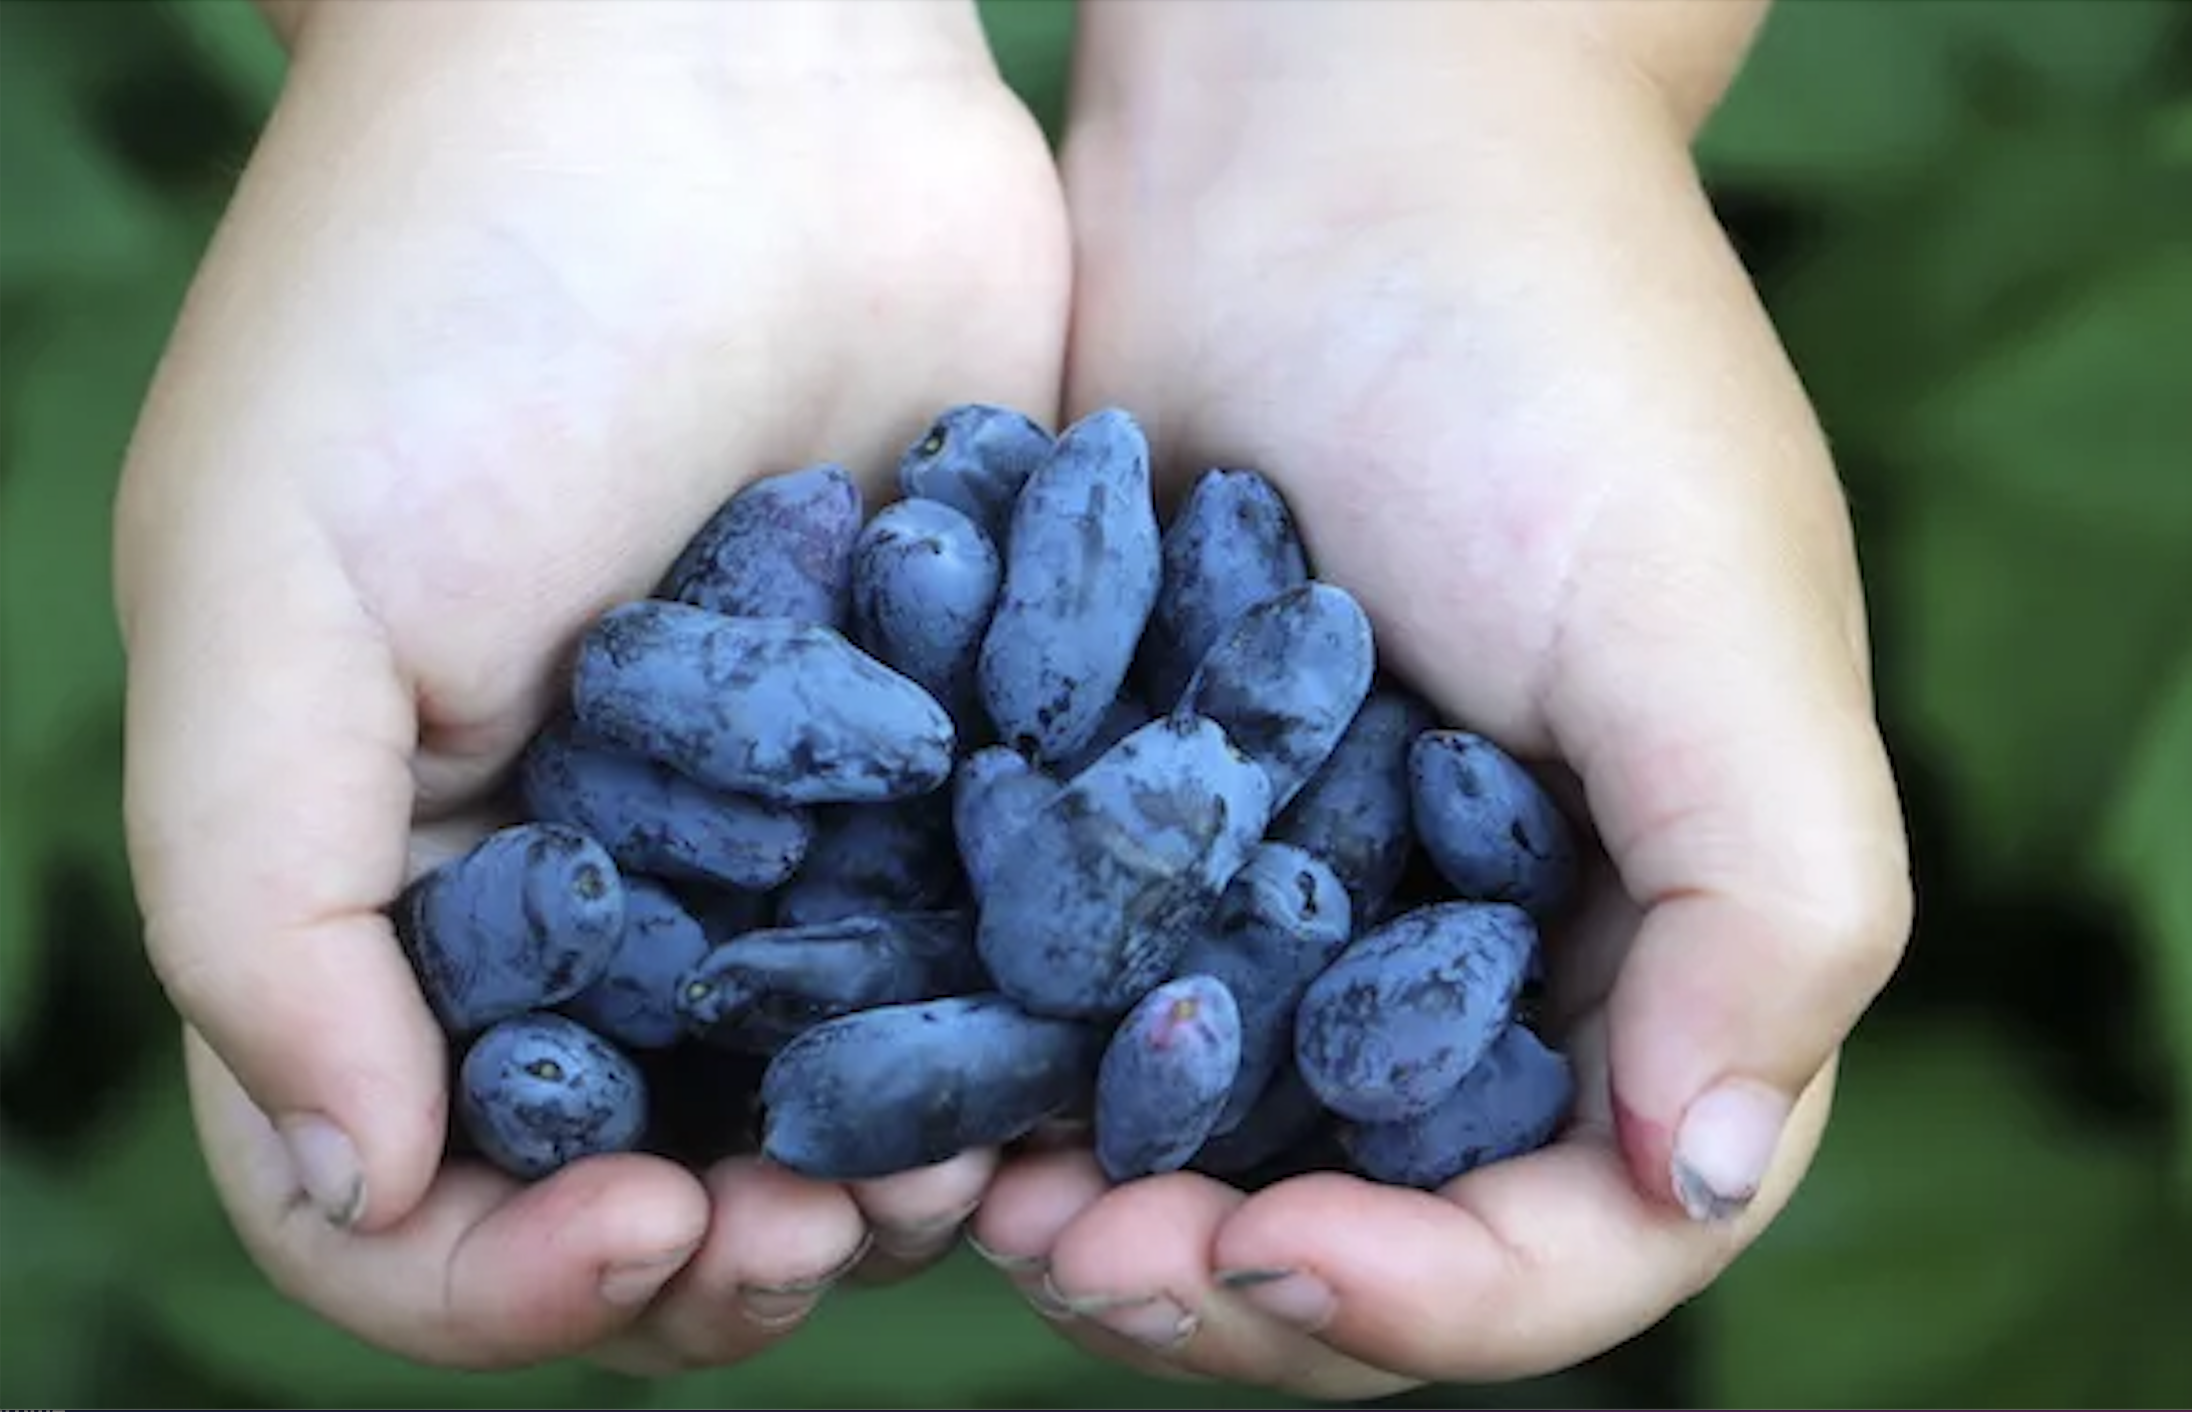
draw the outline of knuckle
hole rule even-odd
[[[1873,855],[1854,869],[1825,913],[1823,939],[1836,982],[1853,995],[1869,998],[1883,989],[1903,961],[1915,917],[1915,892],[1906,864]]]

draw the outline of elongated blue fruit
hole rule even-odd
[[[1061,789],[1021,831],[990,877],[982,901],[978,938],[982,956],[999,989],[1036,1013],[1077,1018],[1117,1017],[1166,977],[1269,821],[1269,779],[1210,720],[1177,713],[1139,729]]]
[[[763,1081],[764,1154],[780,1165],[817,1180],[871,1180],[936,1164],[965,1151],[1009,1143],[1084,1100],[1093,1086],[1108,1034],[1102,1027],[1034,1016],[1000,995],[982,994],[856,1012],[809,1030],[775,1056]]]
[[[985,990],[989,985],[974,948],[972,917],[958,911],[849,918],[833,922],[751,932],[707,953],[679,981],[675,1000],[687,1031],[714,1044],[753,1053],[772,1053],[818,1024],[852,1012]]]
[[[1421,734],[1410,749],[1409,766],[1414,828],[1435,868],[1461,898],[1514,903],[1542,919],[1557,911],[1573,892],[1577,867],[1573,831],[1557,804],[1527,768],[1491,741],[1463,730],[1435,730]]]
[[[525,824],[502,829],[408,885],[390,908],[391,921],[434,1014],[449,1035],[466,1036],[519,1013],[550,1008],[577,995],[606,971],[620,944],[625,920],[625,892],[620,874],[606,852],[591,838],[561,825]]]
[[[666,574],[654,595],[733,616],[786,619],[841,630],[847,622],[852,548],[862,526],[863,502],[856,482],[844,467],[826,463],[760,479],[732,494],[689,541]]]
[[[1207,975],[1183,975],[1154,989],[1133,1007],[1114,1033],[1101,1062],[1095,1098],[1094,1139],[1099,1166],[1113,1183],[1182,1168],[1211,1135],[1234,1083],[1241,1056],[1240,1014],[1225,984]]]
[[[625,916],[622,940],[606,971],[562,1007],[563,1013],[625,1048],[640,1050],[669,1048],[684,1037],[684,1025],[677,1007],[678,988],[686,973],[706,955],[710,945],[702,928],[665,885],[643,876],[625,878]]]
[[[1510,1025],[1451,1093],[1427,1112],[1386,1123],[1341,1124],[1337,1133],[1352,1165],[1365,1177],[1387,1184],[1432,1189],[1480,1167],[1535,1151],[1552,1141],[1572,1109],[1576,1086],[1570,1062],[1522,1025]]]
[[[1384,920],[1389,903],[1405,874],[1415,845],[1408,763],[1411,744],[1418,735],[1436,725],[1434,713],[1420,697],[1394,685],[1375,686],[1322,766],[1272,824],[1271,838],[1299,846],[1328,864],[1349,892],[1355,924],[1362,929]]]
[[[918,683],[950,711],[963,739],[983,725],[977,669],[981,648],[1002,584],[1002,562],[988,535],[961,511],[939,501],[907,498],[878,512],[862,531],[854,549],[852,577],[852,637],[879,660]]]
[[[1126,737],[1151,721],[1154,714],[1137,696],[1123,693],[1107,709],[1096,731],[1084,745],[1055,762],[1048,771],[1055,779],[1064,780],[1072,778]]]
[[[1283,1059],[1277,1072],[1240,1122],[1227,1131],[1215,1132],[1189,1163],[1193,1170],[1224,1179],[1245,1176],[1307,1145],[1331,1126],[1333,1120],[1299,1073],[1289,1054]]]
[[[1211,718],[1271,776],[1274,809],[1284,809],[1332,753],[1368,694],[1376,666],[1371,624],[1355,599],[1337,586],[1313,581],[1255,605],[1232,621],[1200,663],[1182,697],[1181,708]]]
[[[1289,510],[1273,484],[1255,471],[1212,469],[1202,473],[1161,539],[1162,582],[1142,650],[1142,674],[1147,697],[1165,710],[1178,703],[1192,675],[1223,632],[1243,611],[1309,581],[1307,560]]]
[[[812,829],[805,811],[755,798],[711,790],[657,761],[584,737],[567,718],[554,721],[537,733],[522,756],[517,777],[527,809],[536,820],[566,824],[596,838],[623,870],[676,879],[713,882],[763,891],[783,883],[801,864]]]
[[[501,1170],[522,1180],[539,1180],[584,1157],[629,1151],[640,1145],[647,1127],[648,1096],[644,1080],[633,1060],[576,1021],[558,1015],[535,1013],[504,1019],[478,1037],[465,1054],[458,1077],[456,1100],[460,1125],[479,1153]]]
[[[993,542],[1001,544],[1009,537],[1016,502],[1029,477],[1050,452],[1054,441],[1049,432],[1018,411],[986,404],[962,404],[945,410],[899,460],[898,478],[902,494],[952,506],[981,526]]]
[[[953,850],[952,796],[946,789],[912,799],[880,804],[839,806],[817,811],[818,834],[799,873],[777,893],[776,922],[779,926],[800,926],[856,916],[938,909],[951,899],[961,876]]]
[[[1059,790],[1058,783],[1016,751],[1004,746],[990,746],[976,751],[959,763],[954,784],[953,812],[954,834],[964,874],[977,904],[986,896],[989,882],[1026,827]]]
[[[573,687],[574,710],[582,727],[607,741],[670,766],[706,786],[792,805],[877,802],[920,795],[938,787],[951,773],[955,737],[949,716],[921,687],[877,662],[833,630],[780,619],[734,618],[690,606],[650,600],[624,604],[605,612],[581,642]]]
[[[1090,739],[1125,681],[1156,596],[1160,575],[1159,532],[1152,500],[1149,449],[1141,427],[1126,413],[1113,409],[1092,413],[1068,429],[1029,479],[1019,498],[1006,551],[1003,589],[982,646],[978,672],[983,702],[1001,740],[1046,763],[1069,755]]]
[[[1296,1014],[1295,1053],[1303,1077],[1327,1108],[1344,1117],[1367,1122],[1391,1121],[1430,1111],[1449,1094],[1506,1028],[1537,947],[1537,932],[1528,914],[1509,904],[1433,904],[1406,913],[1359,937],[1311,984]]]
[[[1228,883],[1211,918],[1188,945],[1178,964],[1179,973],[1208,975],[1225,985],[1237,1004],[1240,1039],[1239,1069],[1214,1131],[1228,1132],[1241,1122],[1291,1055],[1295,1014],[1309,985],[1346,948],[1352,934],[1349,896],[1329,867],[1296,846],[1268,842],[1258,845]]]

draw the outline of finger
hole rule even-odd
[[[602,1353],[602,1361],[634,1372],[665,1372],[727,1364],[750,1356],[791,1333],[867,1252],[870,1239],[857,1206],[842,1186],[809,1180],[759,1158],[745,1157],[723,1160],[709,1171],[707,1186],[713,1213],[704,1245],[660,1297],[644,1322]]]
[[[1834,589],[1774,558],[1768,508],[1735,503],[1684,512],[1686,567],[1676,572],[1657,556],[1584,550],[1596,577],[1577,584],[1569,642],[1591,642],[1555,666],[1553,730],[1588,787],[1594,819],[1625,887],[1645,912],[1608,1004],[1611,1063],[1622,1143],[1643,1187],[1703,1220],[1738,1212],[1763,1180],[1796,1097],[1843,1040],[1896,966],[1910,923],[1908,864],[1894,784]]]
[[[1090,1151],[1080,1146],[1052,1146],[1006,1159],[965,1236],[971,1249],[1001,1273],[1054,1331],[1085,1351],[1143,1373],[1172,1380],[1195,1380],[1193,1375],[1136,1341],[1097,1322],[1077,1317],[1063,1305],[1050,1277],[1052,1251],[1079,1217],[1096,1206],[1111,1189]]]
[[[472,1369],[515,1367],[578,1352],[630,1322],[691,1255],[706,1229],[708,1204],[697,1182],[671,1164],[641,1156],[588,1158],[537,1184],[521,1186],[475,1163],[452,1164],[401,1221],[373,1234],[338,1230],[298,1202],[280,1134],[195,1032],[186,1035],[186,1062],[193,1107],[211,1174],[242,1242],[279,1288],[360,1337],[420,1362]]]
[[[1191,1173],[1173,1173],[1117,1187],[1081,1213],[1059,1237],[1050,1257],[1049,1296],[1069,1316],[1068,1333],[1092,1324],[1179,1370],[1205,1378],[1274,1388],[1324,1401],[1389,1396],[1410,1383],[1357,1362],[1269,1315],[1214,1280],[1211,1259],[1218,1230],[1249,1198],[1231,1186]]]
[[[968,1242],[983,1258],[1009,1276],[1022,1293],[1040,1301],[1053,1247],[1076,1218],[1099,1201],[1111,1186],[1086,1147],[1069,1147],[1017,1155],[1002,1165],[968,1230]]]
[[[1225,1220],[1213,1244],[1216,1276],[1265,1313],[1372,1367],[1424,1381],[1507,1381],[1542,1375],[1573,1365],[1644,1331],[1704,1287],[1784,1205],[1815,1148],[1830,1103],[1832,1066],[1811,1084],[1792,1115],[1780,1156],[1752,1204],[1727,1223],[1699,1224],[1639,1191],[1609,1130],[1588,1124],[1536,1153],[1480,1169],[1435,1194],[1388,1187],[1340,1174],[1298,1177],[1253,1196]]]
[[[434,1176],[445,1130],[443,1042],[380,908],[395,895],[405,876],[415,716],[382,640],[301,528],[270,507],[258,523],[264,542],[242,561],[204,554],[166,565],[163,592],[138,600],[130,617],[131,687],[128,711],[127,822],[150,959],[178,1011],[210,1044],[288,1144],[290,1181],[330,1222],[378,1231],[410,1211]]]
[[[848,1191],[861,1210],[874,1241],[874,1249],[854,1274],[858,1283],[879,1285],[898,1281],[932,1264],[955,1248],[966,1222],[978,1209],[999,1162],[996,1149],[978,1149],[923,1169],[878,1180],[851,1183]]]

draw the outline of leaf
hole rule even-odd
[[[45,859],[40,835],[24,821],[30,805],[29,795],[11,786],[19,771],[11,768],[0,774],[0,1055],[4,1055],[43,979],[40,893]]]
[[[109,522],[116,479],[146,391],[190,277],[197,241],[169,227],[159,254],[131,279],[72,298],[50,318],[46,338],[11,371],[11,439],[0,484],[0,712],[0,748],[17,760],[40,759],[65,737],[72,721],[107,710],[121,691],[122,659],[113,610]]]
[[[2192,167],[2192,99],[2181,99],[2156,115],[2151,131],[2151,140],[2154,150],[2161,161],[2172,167]]]
[[[35,1162],[12,1139],[0,1148],[0,1403],[13,1407],[98,1405],[98,1380],[108,1339],[101,1313],[105,1286],[120,1273],[115,1248],[77,1206],[62,1176]]]
[[[2192,638],[2192,528],[2192,405],[2172,373],[2192,364],[2192,256],[2165,251],[2088,281],[2086,297],[1917,403],[1908,420],[1894,534],[1882,544],[1895,633],[1883,677],[1956,792],[1962,834],[1979,865],[2078,886],[2090,879],[2091,840],[2129,744],[2125,728],[2144,719]]]
[[[1962,123],[1962,100],[1949,81],[1942,30],[1923,0],[1836,0],[1832,2],[1773,6],[1751,55],[1698,140],[1699,159],[1714,178],[1770,187],[1840,191],[1878,185],[1908,173],[1951,142]],[[1861,84],[1865,102],[1850,101]]]
[[[253,0],[168,0],[168,12],[188,43],[205,61],[213,73],[243,104],[251,123],[263,123],[271,112],[287,72],[287,55]]]
[[[81,109],[81,97],[89,88],[88,62],[96,52],[64,10],[47,5],[0,4],[0,172],[6,172],[8,200],[0,203],[0,293],[48,288],[60,281],[101,278],[145,259],[158,212]]]
[[[2129,895],[2143,923],[2153,995],[2173,1047],[2178,1118],[2177,1181],[2187,1211],[2192,1211],[2192,653],[2181,657],[2174,685],[2123,769],[2102,846],[2105,868]]]
[[[1834,1123],[1812,1173],[1793,1204],[1703,1299],[1703,1406],[2172,1406],[2192,1389],[2192,1362],[2181,1334],[2192,1314],[2179,1273],[2192,1251],[2192,1233],[2172,1219],[2148,1153],[2074,1124],[2044,1101],[2041,1083],[2010,1045],[1984,1030],[1948,1027],[1890,1036],[1875,1026],[1847,1050]]]
[[[1057,144],[1065,122],[1070,62],[1076,18],[1075,0],[980,0],[979,9],[992,49],[1004,79],[1029,107],[1053,145]]]
[[[2172,666],[2192,642],[2192,561],[2184,546],[2160,546],[2074,524],[2005,497],[1981,494],[1945,476],[1906,485],[1894,533],[1880,542],[1886,605],[1898,630],[1883,638],[1881,679],[1917,745],[1943,774],[1954,795],[1957,841],[1974,865],[2032,883],[2078,886],[2113,783],[2122,772],[2128,724],[2140,720],[2167,685]]]
[[[2092,302],[2095,271],[2113,271],[2174,247],[2192,217],[2192,185],[2172,178],[2134,124],[2112,115],[1966,140],[1942,156],[1922,185],[1889,200],[1846,209],[1800,239],[1798,252],[1768,289],[1773,315],[1837,443],[1895,463],[1898,478],[1932,473],[1932,466],[1911,449],[1912,409],[1962,378],[1968,366],[2010,343],[2052,333],[2055,320]]]
[[[2089,283],[2083,292],[2028,337],[2006,344],[1916,408],[1911,425],[1917,458],[1955,469],[1975,491],[2007,497],[2068,527],[2145,542],[2192,557],[2192,396],[2187,396],[2187,373],[2192,370],[2192,247],[2179,242]]]
[[[2009,126],[2040,126],[2065,111],[2134,104],[2157,79],[2179,16],[2168,0],[2025,0],[2015,5],[1980,5],[1958,0],[1816,0],[1774,6],[1752,53],[1697,143],[1700,160],[1714,179],[1739,181],[1763,189],[1844,200],[1935,177],[1960,139],[1976,129],[2001,126],[2003,112],[2017,115]]]

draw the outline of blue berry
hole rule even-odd
[[[1136,731],[1066,785],[1028,822],[990,877],[983,894],[978,938],[982,955],[999,989],[1036,1013],[1075,1018],[1120,1016],[1167,975],[1268,823],[1269,780],[1210,720],[1175,714]]]
[[[1574,890],[1577,866],[1574,838],[1565,816],[1539,781],[1518,760],[1484,737],[1460,730],[1432,730],[1419,735],[1411,748],[1409,766],[1414,826],[1428,856],[1447,883],[1464,899],[1514,903],[1542,919],[1558,911]]]
[[[467,1036],[508,1017],[566,1002],[605,973],[621,942],[625,919],[625,889],[617,867],[597,842],[565,826],[525,823],[501,830],[406,886],[391,909],[391,920],[432,1011],[450,1035]]]
[[[1210,718],[1271,777],[1273,809],[1282,811],[1330,756],[1368,694],[1376,665],[1370,621],[1353,597],[1335,586],[1313,581],[1261,602],[1232,621],[1201,661],[1181,699],[1180,708]]]
[[[1369,1122],[1390,1121],[1429,1111],[1450,1093],[1508,1025],[1525,975],[1537,951],[1537,931],[1526,913],[1509,905],[1458,902],[1429,905],[1404,914],[1359,937],[1311,984],[1296,1014],[1295,1053],[1303,1077],[1327,1107],[1343,1117]]]
[[[1003,588],[984,640],[978,670],[982,699],[1001,740],[1046,763],[1080,749],[1093,736],[1125,681],[1157,593],[1160,572],[1159,533],[1153,505],[1149,448],[1139,425],[1122,411],[1105,410],[1088,415],[1065,432],[1022,490],[1006,550]]]
[[[1576,1095],[1571,1063],[1522,1025],[1510,1025],[1450,1094],[1426,1112],[1389,1122],[1342,1124],[1337,1133],[1352,1165],[1363,1175],[1382,1183],[1432,1189],[1480,1167],[1529,1153],[1548,1144],[1568,1117]]]
[[[503,1172],[526,1181],[541,1179],[584,1157],[631,1151],[640,1145],[647,1127],[648,1097],[643,1077],[632,1059],[574,1020],[552,1014],[534,1013],[504,1019],[480,1035],[466,1052],[459,1071],[456,1098],[459,1123],[478,1152]]]
[[[1093,1085],[1107,1036],[1103,1028],[1032,1015],[1000,995],[977,994],[855,1012],[808,1030],[775,1056],[763,1081],[764,1153],[771,1161],[814,1179],[833,1181],[865,1180],[930,1166],[969,1150],[1010,1143],[1083,1101]]]
[[[949,716],[921,687],[877,662],[833,630],[780,619],[736,618],[680,604],[644,600],[610,609],[581,643],[573,693],[576,717],[591,733],[721,791],[744,793],[790,805],[880,802],[928,793],[950,776],[955,738]]]
[[[733,616],[784,619],[841,630],[847,622],[852,547],[861,527],[863,503],[857,484],[842,466],[826,463],[757,480],[731,495],[689,541],[657,587],[656,596]]]
[[[1212,1133],[1235,1080],[1241,1056],[1241,1018],[1232,994],[1222,982],[1208,976],[1186,975],[1159,986],[1138,1002],[1118,1027],[1104,1053],[1097,1082],[1094,1125],[1096,1154],[1104,1174],[1114,1183],[1182,1168]]]

